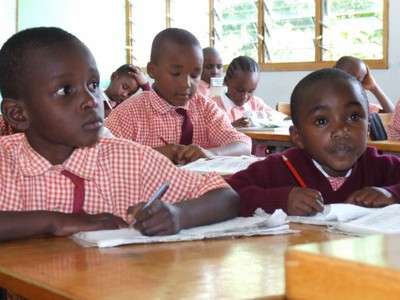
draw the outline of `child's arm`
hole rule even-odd
[[[386,95],[380,87],[376,82],[372,76],[368,67],[367,65],[367,73],[362,82],[364,89],[368,90],[372,93],[373,93],[376,98],[382,107],[383,112],[387,113],[395,111],[394,110],[394,105],[387,95]]]
[[[28,237],[47,234],[59,236],[69,235],[81,231],[86,231],[108,229],[115,229],[127,226],[126,222],[120,218],[108,213],[92,215],[84,214],[68,214],[59,212],[37,211],[15,212],[17,211],[0,211],[0,241],[4,241],[8,240]]]
[[[156,201],[151,205],[144,209],[140,209],[136,206],[128,208],[128,215],[127,219],[134,219],[134,227],[146,235],[168,235],[177,233],[182,229],[211,224],[223,221],[238,216],[239,212],[240,202],[238,195],[231,189],[217,189],[206,193],[199,198],[178,202],[172,205],[161,201]],[[137,205],[142,207],[143,203]]]
[[[233,127],[248,127],[249,125],[249,119],[247,117],[244,117],[240,118],[231,123]]]
[[[396,203],[399,203],[399,199],[393,194],[389,191],[383,188],[377,187],[366,187],[352,193],[344,202],[367,207],[381,207]]]
[[[180,148],[177,153],[176,158],[177,162],[182,164],[194,161],[200,158],[209,158],[215,156],[230,156],[251,155],[249,147],[246,143],[240,142],[233,142],[224,146],[213,148],[208,149],[204,149],[197,145],[192,144],[186,147]]]
[[[308,216],[313,215],[318,212],[322,212],[324,208],[323,205],[324,201],[320,192],[314,189],[306,188],[294,187],[290,192],[288,198],[288,208],[287,210],[289,215]]]

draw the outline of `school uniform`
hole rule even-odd
[[[267,113],[275,120],[284,120],[287,116],[273,109],[264,102],[260,97],[252,96],[248,102],[241,106],[236,105],[231,99],[226,96],[226,93],[218,96],[212,97],[216,104],[228,115],[231,122],[233,122],[241,118],[246,116],[245,113],[247,111],[262,111]]]
[[[200,80],[199,89],[198,87],[198,92],[203,95],[203,96],[207,98],[209,97],[210,89],[210,85],[206,82],[202,80]]]
[[[287,201],[290,191],[295,187],[300,186],[282,159],[282,155],[286,156],[300,175],[307,187],[320,191],[325,204],[340,203],[347,199],[350,194],[362,188],[371,186],[382,187],[390,191],[400,199],[400,158],[393,155],[380,155],[374,147],[367,147],[365,153],[357,160],[346,178],[327,178],[320,170],[318,164],[313,161],[306,151],[296,148],[291,148],[279,154],[272,154],[262,161],[256,162],[251,165],[245,170],[239,172],[226,180],[239,195],[241,199],[241,216],[251,216],[258,207],[263,208],[266,212],[271,213],[276,209],[280,208],[287,212]],[[342,179],[342,183],[336,186],[335,179]]]
[[[143,201],[147,201],[164,182],[169,181],[170,187],[161,199],[166,202],[172,203],[198,197],[211,190],[229,187],[221,177],[214,173],[203,175],[177,168],[168,159],[151,148],[124,139],[110,138],[102,138],[93,146],[76,149],[62,165],[53,165],[43,157],[31,148],[24,134],[20,133],[0,138],[0,210],[26,211],[35,210],[57,211],[71,213],[73,209],[74,189],[74,183],[60,172],[66,170],[84,179],[85,198],[83,208],[86,213],[92,214],[108,212],[125,219],[128,207]]]
[[[184,117],[174,110],[178,108],[172,105],[157,95],[156,91],[152,90],[143,92],[125,101],[115,109],[112,112],[106,120],[105,125],[116,137],[120,137],[135,141],[144,145],[155,147],[165,146],[165,142],[178,144],[180,140]],[[217,106],[212,100],[204,97],[198,92],[189,100],[183,108],[187,110],[187,114],[190,118],[193,125],[193,136],[192,143],[206,149],[224,146],[233,142],[243,142],[251,146],[251,139],[247,136],[237,131],[230,123],[226,115]]]
[[[399,100],[396,105],[393,113],[392,118],[388,125],[388,130],[387,134],[388,140],[400,140],[400,100]]]

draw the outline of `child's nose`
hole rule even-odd
[[[94,108],[98,106],[100,101],[100,96],[97,95],[93,93],[88,90],[85,90],[84,92],[82,104],[81,106],[82,110],[84,110]]]
[[[333,138],[348,138],[350,135],[350,130],[348,124],[345,123],[341,123],[336,125],[334,129],[332,135]]]

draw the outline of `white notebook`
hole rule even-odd
[[[292,233],[297,231],[289,229],[287,222],[287,215],[281,210],[277,210],[271,215],[266,214],[263,210],[258,209],[254,217],[238,217],[227,221],[205,226],[196,227],[185,230],[181,230],[178,234],[165,236],[144,236],[136,230],[131,228],[112,230],[105,230],[86,232],[81,232],[73,235],[72,239],[84,247],[110,247],[127,244],[136,244],[166,242],[174,242],[189,241],[216,238],[261,235],[271,235]]]

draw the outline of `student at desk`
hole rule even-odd
[[[233,128],[228,119],[212,100],[204,97],[198,91],[203,62],[202,50],[198,41],[194,35],[185,30],[177,28],[168,28],[157,34],[152,43],[151,56],[147,68],[149,76],[154,79],[153,89],[142,93],[125,101],[110,114],[105,123],[106,127],[117,137],[125,138],[154,148],[175,163],[184,163],[214,156],[232,156],[249,155],[251,148],[251,139]]]
[[[276,209],[281,208],[291,215],[312,215],[323,210],[321,203],[326,204],[344,202],[370,207],[379,207],[399,202],[400,196],[400,158],[392,155],[379,155],[376,149],[366,145],[369,128],[368,115],[368,99],[362,86],[354,77],[343,71],[331,68],[313,72],[301,80],[294,89],[291,96],[291,113],[293,124],[289,131],[296,146],[279,154],[272,154],[262,161],[254,163],[226,180],[241,196],[241,215],[250,217],[259,206],[271,214]]]
[[[248,127],[253,114],[254,119],[257,119],[257,113],[260,113],[267,118],[273,120],[284,120],[287,116],[271,108],[260,98],[253,95],[258,85],[260,76],[257,62],[248,56],[238,56],[232,60],[227,69],[224,82],[227,88],[227,93],[219,96],[211,97],[217,104],[228,116],[231,122],[234,127]]]
[[[103,125],[103,106],[96,63],[90,51],[79,39],[61,29],[52,27],[39,27],[20,31],[9,39],[0,50],[0,88],[3,99],[1,106],[4,119],[21,133],[0,137],[0,241],[42,234],[67,235],[80,231],[111,229],[132,225],[146,235],[163,235],[176,233],[182,229],[222,221],[236,216],[239,211],[239,198],[220,176],[213,173],[204,176],[177,168],[166,158],[150,148],[124,139],[99,137]],[[164,182],[169,182],[169,188],[160,199],[145,207],[143,202],[148,200]]]

